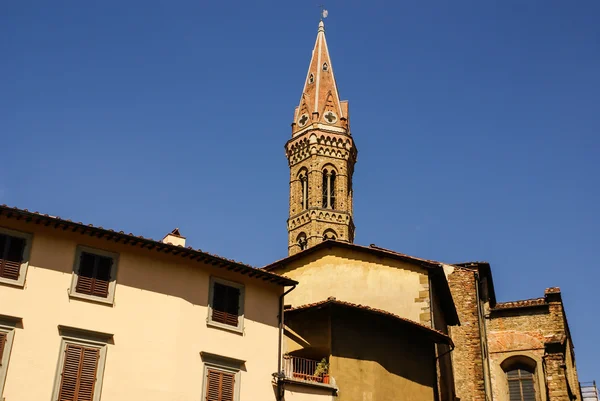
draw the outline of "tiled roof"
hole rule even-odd
[[[285,310],[285,313],[293,312],[315,308],[333,304],[370,312],[376,314],[389,317],[411,325],[419,329],[424,330],[439,340],[443,343],[454,346],[453,345],[452,339],[447,335],[430,327],[387,311],[365,305],[357,304],[345,301],[338,300],[334,297],[330,297],[326,300],[290,308]]]
[[[0,205],[0,215],[26,222],[62,230],[69,230],[83,234],[112,241],[151,250],[213,265],[214,267],[224,269],[280,285],[297,285],[296,281],[274,273],[197,249],[169,244],[129,233],[104,228],[60,218],[60,217],[7,206],[8,205]]]
[[[536,298],[531,299],[514,301],[506,302],[498,302],[492,310],[501,310],[518,308],[531,307],[545,305],[546,301],[544,297]]]
[[[359,251],[364,251],[381,256],[386,256],[410,262],[429,268],[442,268],[443,264],[440,262],[416,257],[394,251],[371,244],[370,246],[363,246],[351,243],[333,240],[327,240],[308,248],[291,256],[286,257],[263,267],[263,269],[270,271],[275,269],[286,263],[297,259],[320,249],[332,246],[337,246],[352,249]]]

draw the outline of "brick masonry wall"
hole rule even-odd
[[[487,320],[489,349],[492,365],[491,374],[495,401],[509,401],[504,366],[511,357],[526,357],[535,362],[535,374],[539,401],[571,400],[570,394],[580,397],[574,358],[570,361],[571,353],[566,349],[571,346],[559,288],[550,288],[546,290],[544,298],[515,302],[509,307],[499,305],[491,311]]]
[[[477,296],[474,271],[457,267],[448,277],[449,284],[461,324],[462,325],[451,327],[450,333],[456,347],[452,354],[457,398],[462,400],[485,401],[485,394],[480,329],[478,321]]]

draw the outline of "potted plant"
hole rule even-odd
[[[319,377],[321,377],[324,384],[329,384],[329,376],[328,372],[329,368],[329,364],[326,359],[327,358],[323,358],[317,365],[314,374],[314,376]]]

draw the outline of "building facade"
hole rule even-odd
[[[2,206],[0,212],[0,369],[0,399],[13,400],[93,401],[104,400],[232,400],[273,399],[273,389],[270,378],[278,369],[278,354],[280,302],[285,286],[294,285],[294,281],[232,261],[185,247],[185,239],[175,230],[161,242],[72,222],[53,217]]]

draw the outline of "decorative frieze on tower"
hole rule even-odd
[[[340,100],[326,41],[323,22],[320,21],[316,41],[299,105],[295,110],[292,126],[292,139],[287,142],[285,147],[290,169],[290,206],[288,222],[288,246],[290,255],[329,239],[353,243],[354,231],[352,197],[352,177],[357,156],[357,150],[350,132],[348,102]]]

